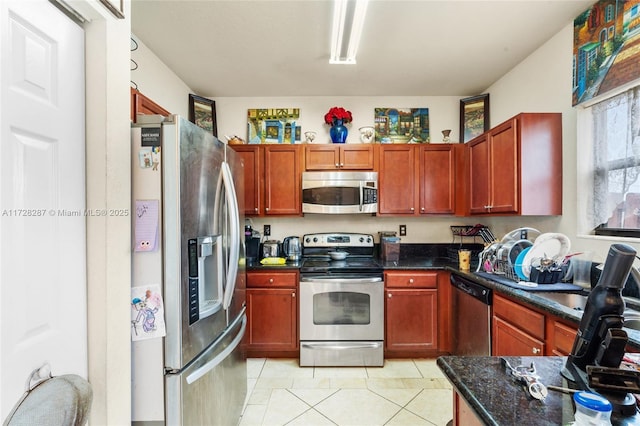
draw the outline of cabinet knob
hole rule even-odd
[[[338,168],[339,168],[339,163],[335,163],[335,167]]]
[[[254,210],[257,214],[258,212],[258,208],[256,208],[258,207],[254,208]]]
[[[390,293],[388,293],[388,298],[392,298],[392,294]]]
[[[269,283],[273,283],[274,282],[273,278],[270,278],[269,281]]]
[[[269,207],[266,207],[265,210],[267,213],[269,211]]]
[[[411,207],[410,210],[411,211],[413,212],[415,210],[414,207]]]
[[[292,298],[295,298],[296,297],[296,293],[294,291],[292,294]]]
[[[424,212],[425,210],[424,206],[423,208],[422,206],[420,210]]]
[[[340,167],[344,167],[344,163],[340,163]]]
[[[413,284],[414,283],[414,279],[412,278],[409,279],[409,284]]]
[[[533,349],[532,347],[532,352],[533,354],[537,354],[541,353],[541,349],[539,348],[534,347]]]

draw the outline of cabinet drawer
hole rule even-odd
[[[247,287],[279,287],[296,288],[298,284],[298,272],[279,272],[265,271],[263,272],[251,272],[247,273]]]
[[[577,332],[575,328],[556,321],[553,321],[553,332],[552,349],[554,353],[561,356],[565,356],[571,353]]]
[[[437,280],[438,272],[425,272],[407,271],[405,272],[385,272],[385,284],[387,287],[400,288],[437,288]]]
[[[544,315],[502,297],[498,295],[494,295],[494,300],[493,311],[495,315],[512,324],[524,330],[531,335],[544,341],[545,319]]]

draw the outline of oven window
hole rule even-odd
[[[313,321],[315,325],[328,325],[345,324],[366,325],[370,324],[370,310],[371,306],[370,295],[362,293],[338,291],[314,294],[313,298]]]
[[[357,187],[320,187],[316,188],[303,189],[303,203],[321,205],[336,206],[341,205],[351,206],[360,204],[360,189]]]

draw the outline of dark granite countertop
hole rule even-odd
[[[485,425],[567,425],[573,423],[575,410],[572,395],[550,390],[544,401],[533,399],[513,377],[508,374],[499,357],[470,357],[444,356],[437,359],[437,364],[457,392]],[[529,366],[533,361],[540,382],[547,386],[551,385],[567,388],[571,387],[567,380],[560,374],[567,357],[526,357],[504,356],[513,367],[524,365]],[[640,415],[630,417],[612,417],[612,425],[640,425]]]
[[[467,357],[445,356],[437,359],[437,364],[455,389],[485,425],[566,425],[574,420],[572,396],[551,390],[544,401],[532,400],[519,383],[515,382],[513,377],[508,375],[499,357]],[[568,387],[567,382],[560,374],[566,358],[562,357],[510,357],[506,358],[512,366],[529,365],[533,361],[542,384]]]
[[[452,246],[448,244],[402,244],[401,247],[399,260],[394,262],[382,262],[383,268],[387,270],[446,270],[467,278],[520,302],[530,305],[570,322],[578,326],[582,316],[582,311],[565,306],[544,297],[537,292],[514,288],[496,281],[479,276],[474,273],[476,266],[472,263],[471,271],[462,271],[458,269],[457,263],[447,256],[447,249]],[[246,266],[248,271],[274,270],[298,270],[301,265],[302,261],[292,262],[288,261],[283,265],[262,265],[256,260],[247,262]],[[640,351],[640,331],[625,328],[629,337],[629,346]],[[463,246],[467,248],[478,249],[477,243]]]
[[[530,291],[514,288],[486,278],[476,275],[473,271],[461,271],[456,268],[446,268],[453,273],[460,275],[520,302],[530,305],[568,321],[573,323],[578,326],[582,317],[583,311],[569,307],[548,299],[538,292]],[[640,331],[627,328],[625,328],[629,338],[628,345],[640,351]]]

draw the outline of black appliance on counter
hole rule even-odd
[[[303,235],[302,264],[300,270],[300,366],[382,366],[384,362],[384,292],[383,269],[376,256],[373,236],[365,234],[343,233],[321,233]],[[333,252],[343,253],[338,260],[333,260],[331,256]]]
[[[562,375],[570,382],[570,386],[582,390],[587,390],[598,393],[607,398],[613,406],[612,417],[629,417],[637,414],[636,400],[631,393],[638,393],[638,384],[639,378],[637,372],[619,369],[628,339],[627,334],[623,329],[625,304],[622,292],[636,256],[636,251],[630,246],[623,244],[612,244],[609,250],[602,273],[597,284],[590,292],[571,353],[562,371]]]

